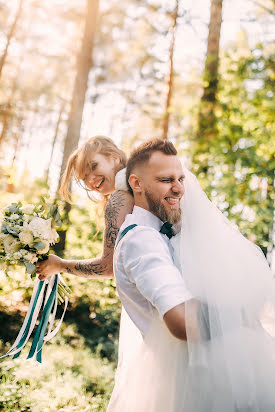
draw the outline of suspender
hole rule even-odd
[[[124,229],[120,234],[116,243],[116,244],[115,248],[118,244],[122,239],[128,232],[129,231],[135,227],[137,226],[137,224],[134,224],[130,225],[125,228]]]

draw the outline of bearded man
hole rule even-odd
[[[180,271],[175,265],[173,259],[173,249],[169,240],[173,235],[173,226],[181,220],[180,200],[184,193],[184,175],[181,163],[177,156],[177,152],[172,142],[155,139],[147,142],[136,149],[131,155],[128,161],[126,173],[126,178],[135,203],[132,214],[127,215],[118,235],[114,258],[114,271],[118,293],[125,311],[140,332],[145,343],[149,334],[158,334],[162,340],[163,332],[167,335],[181,343],[186,340],[185,317],[185,302],[192,299],[192,295],[187,289]],[[120,411],[159,411],[159,405],[149,406],[147,401],[138,394],[142,377],[149,365],[144,365],[139,360],[149,348],[138,348],[142,352],[138,357],[132,356],[133,362],[138,362],[131,374],[132,384],[129,380],[129,367],[131,370],[130,359],[122,367],[120,359],[116,380],[116,385],[107,412]],[[129,327],[128,331],[128,346],[133,346],[129,334],[133,333],[133,328]],[[161,362],[156,362],[156,377],[158,367],[162,367],[163,353]],[[166,408],[160,395],[157,402],[162,404],[162,408]],[[122,377],[121,369],[127,371],[124,376],[128,382]]]

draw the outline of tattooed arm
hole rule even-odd
[[[50,254],[48,259],[36,265],[40,281],[58,272],[66,272],[78,276],[90,278],[111,278],[113,275],[113,255],[114,247],[117,235],[126,215],[132,212],[134,200],[130,193],[122,191],[116,191],[111,196],[107,204],[105,211],[105,224],[103,248],[103,252],[101,257],[91,259],[79,260],[65,260]]]

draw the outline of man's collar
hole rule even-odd
[[[140,224],[147,226],[153,227],[155,229],[159,231],[163,224],[163,223],[159,218],[149,211],[141,207],[135,205],[132,213],[133,214],[139,219],[140,219]]]

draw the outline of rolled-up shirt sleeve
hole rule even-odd
[[[156,308],[162,317],[172,308],[191,299],[192,295],[188,290],[182,277],[180,272],[174,264],[168,246],[157,231],[149,227],[139,226],[126,235],[120,250],[125,271],[131,281],[134,282],[140,293]]]

